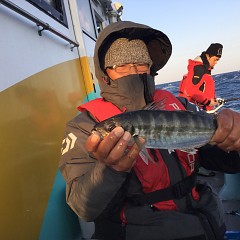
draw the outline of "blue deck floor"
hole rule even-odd
[[[228,198],[230,199],[223,199],[221,196],[221,192],[223,188],[223,185],[226,189],[226,185],[224,185],[225,180],[224,175],[225,174],[216,172],[216,175],[213,177],[207,177],[199,176],[199,178],[210,183],[211,186],[215,188],[219,195],[222,200],[225,212],[225,220],[227,229],[226,236],[225,240],[240,240],[240,200],[239,198],[235,199],[231,199],[231,197]],[[238,192],[239,190],[239,186],[237,190]],[[239,184],[236,184],[236,188],[237,186]]]

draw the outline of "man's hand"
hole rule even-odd
[[[240,113],[238,113],[229,109],[223,109],[223,110],[216,115],[216,116],[218,127],[215,133],[210,142],[210,144],[215,145],[216,145],[220,148],[228,152],[229,151],[234,151],[232,150],[239,151],[240,149]]]
[[[215,106],[219,104],[219,102],[215,99],[211,99],[209,106]]]
[[[136,158],[140,151],[135,143],[129,150],[129,145],[131,138],[131,134],[125,130],[125,133],[122,127],[117,127],[111,131],[108,136],[107,136],[101,141],[100,137],[96,132],[90,135],[85,144],[87,151],[92,153],[98,160],[116,170],[117,171],[129,172],[133,166]]]

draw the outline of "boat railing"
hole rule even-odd
[[[42,35],[42,31],[47,30],[58,36],[63,39],[67,41],[71,46],[71,51],[74,47],[78,47],[79,46],[78,42],[72,40],[65,35],[58,31],[52,27],[47,23],[44,22],[28,12],[21,8],[15,4],[8,0],[0,0],[0,4],[1,4],[16,12],[21,15],[35,23],[38,27],[42,27],[43,28],[38,30],[38,34],[41,36]]]

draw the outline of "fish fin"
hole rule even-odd
[[[175,150],[173,149],[168,149],[169,154],[172,154],[170,153],[175,152]]]
[[[158,99],[157,99],[152,102],[148,104],[144,107],[144,110],[163,110],[167,109],[165,107],[165,103],[167,99],[168,98],[165,98],[159,101]]]
[[[139,154],[144,162],[145,162],[147,166],[148,164],[148,159],[154,163],[155,164],[154,160],[152,159],[147,150],[144,144],[140,142],[138,135],[133,135],[134,140],[139,149],[141,150]]]
[[[139,154],[141,158],[146,165],[148,165],[148,157],[146,157],[146,155],[141,151],[140,150]]]
[[[184,152],[192,154],[196,154],[198,150],[194,148],[195,149],[181,149],[182,152]]]

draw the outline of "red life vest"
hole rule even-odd
[[[152,192],[160,189],[164,189],[170,186],[171,180],[169,174],[170,168],[169,170],[163,159],[160,152],[155,150],[155,156],[152,155],[150,149],[148,149],[149,155],[158,159],[159,160],[155,163],[150,162],[152,161],[148,161],[148,166],[139,155],[134,166],[134,170],[138,178],[141,183],[143,192],[146,193]],[[90,112],[97,120],[102,121],[117,114],[123,113],[116,106],[109,102],[104,101],[102,98],[98,98],[89,102],[78,107],[78,110],[82,112],[86,110]],[[164,99],[165,109],[170,111],[179,110],[185,110],[185,108],[178,99],[169,92],[165,90],[156,90],[154,94],[154,101],[160,101]],[[189,153],[177,150],[175,152],[179,160],[181,165],[185,171],[187,177],[193,173],[198,154]],[[156,208],[164,210],[170,210],[177,209],[176,205],[173,200],[166,200],[168,201],[163,201],[153,204]],[[200,197],[193,187],[192,194],[193,198],[197,200]]]
[[[202,76],[201,80],[195,85],[194,85],[192,81],[194,74],[194,67],[198,65],[203,65],[203,63],[198,61],[189,60],[188,70],[188,74],[184,75],[179,88],[179,96],[187,98],[188,100],[189,101],[197,105],[201,108],[208,103],[208,101],[215,98],[215,86],[214,81],[211,75],[206,73]],[[211,106],[206,106],[206,110],[210,110],[214,108]],[[201,91],[200,89],[201,86]]]

